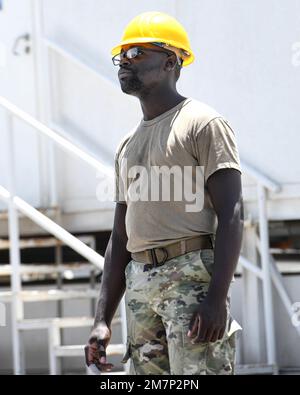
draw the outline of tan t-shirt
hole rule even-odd
[[[234,133],[226,120],[210,107],[192,98],[188,98],[183,101],[168,111],[149,121],[142,120],[133,130],[122,139],[116,151],[115,160],[115,192],[114,201],[127,204],[127,211],[125,220],[128,239],[127,248],[129,252],[136,252],[151,248],[162,246],[198,235],[215,233],[217,224],[216,214],[206,187],[206,180],[217,170],[227,168],[234,168],[241,172],[238,151]],[[165,169],[172,169],[174,176],[165,177],[168,182],[162,186],[162,176],[156,176]],[[170,193],[163,195],[169,189]],[[199,197],[197,202],[195,195]]]

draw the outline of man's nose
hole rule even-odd
[[[121,66],[125,65],[129,65],[131,64],[129,60],[126,56],[122,56],[124,57],[121,57],[119,65]]]

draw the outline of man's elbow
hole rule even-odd
[[[218,213],[218,222],[219,224],[223,224],[232,227],[238,227],[239,229],[243,229],[244,225],[244,206],[242,196],[239,200],[230,206]]]

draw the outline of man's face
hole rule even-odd
[[[137,47],[143,52],[131,59],[123,58],[122,59],[119,66],[120,68],[118,74],[119,79],[122,91],[127,94],[133,95],[141,98],[147,96],[151,90],[162,83],[163,79],[166,78],[166,72],[164,69],[167,57],[173,54],[151,44],[137,44],[135,45],[122,46],[122,53],[130,48]]]

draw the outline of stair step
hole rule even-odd
[[[85,345],[69,345],[67,346],[59,346],[55,347],[55,355],[58,357],[79,357],[84,356],[84,349]],[[106,352],[107,356],[122,355],[126,352],[125,351],[126,347],[122,344],[114,344],[112,345],[108,345]]]
[[[276,265],[278,270],[281,274],[299,274],[300,272],[300,261],[291,261],[285,260],[283,261],[276,261]],[[243,268],[241,264],[239,263],[238,262],[235,273],[237,275],[241,275],[243,272]]]
[[[300,249],[298,248],[277,248],[272,247],[271,249],[270,247],[270,253],[273,254],[280,254],[284,255],[291,254],[299,255],[300,253]]]
[[[261,363],[263,364],[256,364],[238,365],[236,366],[235,373],[237,375],[247,375],[266,374],[272,374],[276,373],[276,370],[274,365],[266,364]]]
[[[21,330],[47,329],[52,325],[62,329],[65,328],[89,327],[93,326],[95,318],[91,317],[56,317],[54,318],[27,319],[22,320],[18,322],[18,329]],[[116,325],[121,323],[121,319],[122,318],[118,317],[112,320],[112,325]]]
[[[23,320],[18,322],[18,329],[22,330],[43,329],[48,329],[52,324],[60,328],[83,327],[88,326],[92,326],[94,319],[91,317],[64,317],[62,318],[53,318],[33,319],[29,319]]]
[[[52,301],[73,299],[87,299],[98,298],[99,294],[99,291],[90,289],[82,290],[62,290],[52,289],[54,290],[42,291],[33,291],[35,290],[27,291],[22,291],[18,294],[18,298],[20,298],[25,302],[31,302]],[[12,292],[8,291],[3,291],[5,292],[0,292],[0,302],[11,302],[12,298]]]
[[[91,264],[83,262],[74,262],[70,263],[67,263],[59,265],[54,264],[21,264],[20,269],[21,275],[38,274],[53,274],[62,273],[66,279],[70,277],[73,278],[71,274],[68,277],[68,272],[76,273],[78,274],[81,272],[87,275],[93,270],[99,272],[98,268]],[[0,265],[0,277],[9,276],[12,274],[12,268],[10,264]]]
[[[19,240],[19,244],[21,249],[34,248],[40,248],[51,247],[62,246],[66,244],[59,240],[54,237],[34,237],[32,238],[23,238]],[[85,235],[81,236],[77,236],[78,239],[87,244],[92,244],[94,241],[94,237],[89,235]],[[8,250],[10,247],[10,240],[8,239],[0,239],[0,250]]]
[[[37,238],[20,239],[19,241],[19,245],[21,249],[31,248],[52,247],[62,245],[61,241],[53,237],[35,237]],[[8,250],[10,247],[10,243],[9,239],[0,239],[0,250]]]
[[[36,208],[39,212],[51,218],[55,217],[60,211],[60,207],[53,206],[55,207],[42,207]],[[5,211],[0,211],[0,220],[8,220],[9,216],[9,215],[8,211],[4,210]],[[18,211],[18,218],[28,218],[26,215]]]

